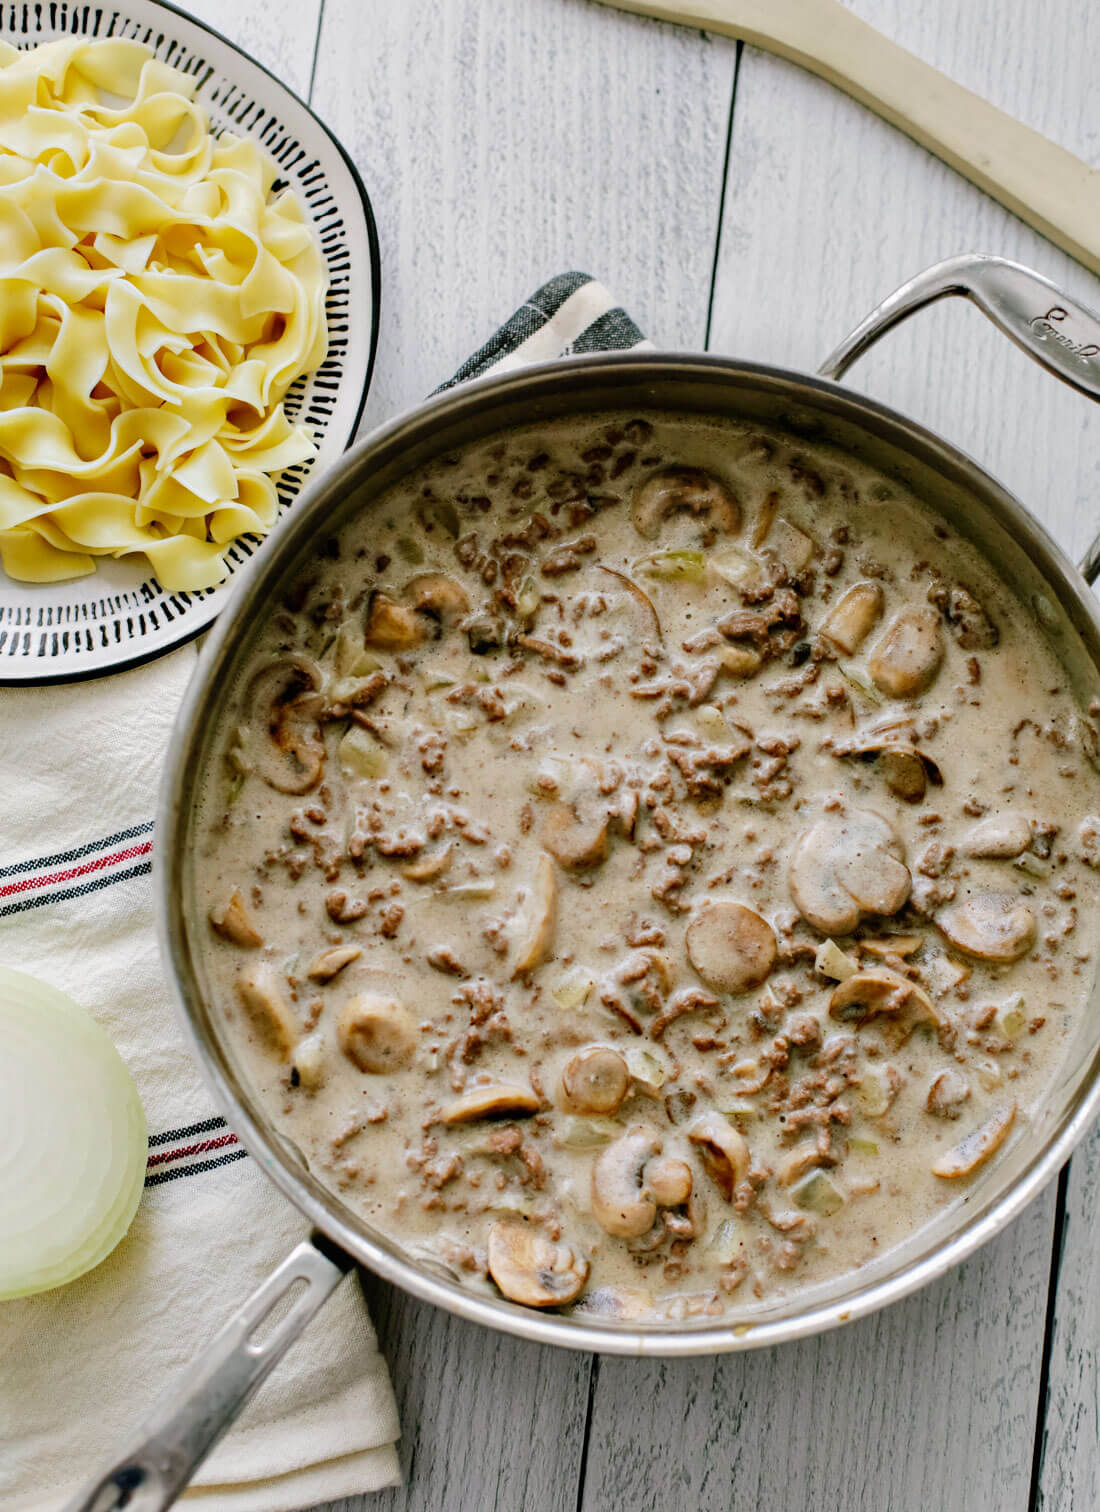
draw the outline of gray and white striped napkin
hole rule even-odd
[[[607,288],[583,272],[571,271],[551,279],[530,296],[482,347],[466,361],[440,391],[477,377],[506,372],[527,365],[564,356],[606,350],[651,349],[652,345],[623,308],[616,303]]]
[[[190,644],[151,664],[101,680],[60,687],[0,689],[0,960],[55,984],[84,1004],[108,1030],[137,1080],[152,1135],[145,1196],[128,1238],[105,1263],[67,1288],[0,1306],[0,1505],[8,1512],[56,1512],[141,1421],[151,1395],[160,1393],[307,1230],[304,1220],[255,1167],[217,1110],[178,1032],[158,958],[150,877],[156,791],[173,719],[198,654]],[[392,1485],[400,1476],[394,1445],[399,1429],[391,1385],[355,1278],[347,1280],[201,1468],[188,1495],[210,1512],[282,1512]],[[599,283],[574,271],[545,283],[457,373],[451,383],[571,353],[645,345],[641,332]]]

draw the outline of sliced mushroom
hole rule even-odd
[[[587,1261],[578,1255],[571,1246],[553,1240],[532,1225],[518,1221],[508,1220],[495,1223],[489,1231],[487,1251],[489,1273],[504,1296],[523,1305],[538,1308],[560,1306],[570,1302],[579,1295],[587,1279],[589,1268]]]
[[[446,872],[452,861],[454,848],[451,842],[438,850],[429,852],[414,861],[409,862],[401,867],[402,876],[409,880],[417,882],[426,882],[435,880]]]
[[[573,808],[565,804],[554,804],[543,822],[542,840],[545,847],[565,869],[577,871],[586,870],[601,864],[608,855],[608,822],[606,814],[586,823],[579,819]]]
[[[970,1086],[959,1071],[953,1068],[947,1068],[937,1074],[929,1086],[925,1104],[927,1111],[934,1116],[945,1118],[958,1118],[962,1105],[970,1095]]]
[[[408,650],[430,637],[431,625],[412,608],[399,602],[381,590],[376,590],[369,597],[365,630],[365,643],[378,649],[396,651]]]
[[[442,1121],[448,1125],[460,1124],[486,1119],[530,1116],[539,1110],[539,1099],[529,1087],[503,1083],[490,1083],[473,1087],[451,1102],[443,1112]]]
[[[687,1130],[687,1137],[697,1146],[705,1168],[726,1201],[730,1201],[737,1186],[747,1178],[750,1161],[749,1147],[744,1137],[719,1112],[711,1111],[698,1118]]]
[[[300,1037],[300,1026],[284,999],[280,979],[271,964],[261,962],[241,973],[235,983],[237,995],[261,1038],[280,1060],[287,1061]]]
[[[315,1091],[321,1086],[325,1078],[325,1045],[323,1036],[318,1030],[299,1040],[293,1052],[291,1076],[292,1086],[296,1077],[298,1086],[310,1091]]]
[[[658,1213],[656,1199],[644,1184],[643,1175],[645,1166],[660,1150],[660,1141],[652,1131],[642,1126],[635,1126],[605,1148],[593,1163],[591,1181],[591,1203],[593,1215],[604,1230],[614,1237],[635,1238],[649,1232]]]
[[[807,567],[813,556],[815,548],[813,538],[782,516],[775,519],[767,538],[768,550],[785,569],[791,577],[795,577]]]
[[[876,762],[890,791],[904,802],[915,803],[923,801],[928,785],[939,787],[943,785],[942,773],[937,763],[928,755],[909,743],[883,738],[845,742],[833,747],[836,756]]]
[[[916,953],[923,943],[921,935],[916,934],[894,934],[871,938],[863,938],[858,941],[858,950],[882,957],[892,956],[905,958]]]
[[[644,1182],[657,1204],[662,1207],[680,1206],[688,1201],[692,1190],[693,1180],[691,1168],[684,1160],[670,1156],[657,1156],[648,1162],[644,1170]]]
[[[410,1014],[397,1000],[378,994],[369,993],[349,998],[337,1022],[337,1038],[342,1051],[361,1072],[376,1074],[395,1071],[407,1065],[415,1047],[415,1024]]]
[[[879,1015],[895,1016],[904,1013],[913,1015],[927,1022],[939,1024],[942,1020],[931,999],[917,984],[883,966],[858,972],[837,985],[830,998],[829,1012],[832,1017],[860,1025]]]
[[[631,513],[634,526],[643,537],[654,540],[659,533],[663,522],[674,513],[686,512],[705,521],[703,539],[709,545],[720,531],[731,534],[739,529],[741,518],[740,506],[728,485],[716,476],[701,469],[686,467],[667,467],[649,475],[635,493]]]
[[[574,1310],[581,1313],[626,1320],[653,1317],[653,1299],[649,1293],[639,1288],[615,1286],[605,1286],[587,1293]]]
[[[860,581],[851,586],[832,607],[819,629],[819,634],[841,652],[851,656],[858,650],[881,617],[884,605],[884,594],[881,585],[874,581]]]
[[[896,614],[872,651],[868,663],[868,670],[873,681],[880,691],[892,698],[911,698],[920,694],[931,684],[943,660],[944,648],[940,616],[934,609],[909,607]]]
[[[1017,895],[1010,893],[984,892],[969,898],[964,902],[941,910],[933,920],[950,944],[971,957],[994,962],[1012,962],[1026,954],[1035,944],[1038,923],[1031,910]]]
[[[445,574],[437,572],[427,572],[411,579],[405,590],[405,596],[416,612],[429,618],[444,626],[448,626],[470,612],[470,601],[465,589],[459,582]]]
[[[956,1145],[937,1158],[931,1166],[932,1173],[944,1179],[954,1179],[971,1174],[989,1160],[999,1149],[1004,1142],[1014,1121],[1017,1109],[1015,1101],[1011,1101],[996,1108],[990,1118]]]
[[[766,496],[758,512],[752,527],[750,538],[750,544],[754,550],[759,549],[765,542],[771,529],[779,504],[779,496],[777,492],[771,490]]]
[[[556,925],[558,885],[554,863],[544,851],[538,856],[529,907],[523,923],[523,930],[519,940],[512,976],[519,976],[531,971],[545,960],[551,953]]]
[[[226,940],[242,948],[258,948],[264,944],[263,938],[253,924],[239,890],[235,889],[221,910],[212,910],[208,918],[214,930]]]
[[[865,914],[889,915],[897,912],[908,899],[911,883],[901,842],[889,822],[874,811],[860,810],[844,814],[827,814],[807,831],[797,843],[790,863],[789,883],[792,899],[804,918],[821,932],[833,936],[851,933]]]
[[[739,644],[717,647],[716,654],[721,671],[733,678],[743,680],[752,677],[761,667],[763,660],[761,652],[750,646]]]
[[[758,986],[766,979],[775,962],[777,950],[775,935],[770,925],[756,911],[730,900],[712,900],[705,903],[696,913],[686,931],[686,950],[692,965],[704,982],[713,989],[738,995]]]
[[[562,1071],[562,1087],[569,1106],[577,1112],[595,1114],[612,1114],[620,1107],[630,1086],[630,1075],[626,1062],[618,1052],[608,1046],[593,1046],[573,1056]]]
[[[319,953],[310,964],[307,973],[310,980],[325,983],[333,980],[345,967],[363,955],[361,949],[356,946],[347,945],[333,947]]]
[[[778,1166],[776,1174],[777,1184],[782,1187],[791,1187],[810,1170],[820,1166],[832,1163],[831,1157],[814,1142],[803,1141],[783,1157]]]
[[[968,857],[984,859],[1012,859],[1020,855],[1029,847],[1032,837],[1032,826],[1029,818],[1018,812],[1006,812],[989,816],[971,829],[963,842],[962,849]]]
[[[323,678],[318,667],[304,657],[284,657],[259,671],[250,684],[246,698],[253,729],[267,732],[258,739],[254,768],[258,775],[277,791],[297,795],[311,791],[321,780],[326,755],[318,724],[322,703],[320,693]]]

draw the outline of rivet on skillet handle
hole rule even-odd
[[[201,1356],[173,1383],[163,1406],[155,1409],[138,1432],[130,1448],[101,1476],[66,1507],[65,1512],[160,1512],[173,1505],[197,1467],[238,1414],[245,1400],[255,1391],[341,1281],[352,1261],[320,1236],[297,1246],[224,1326]],[[278,1305],[296,1292],[288,1310],[264,1333],[260,1327]]]
[[[1006,336],[1057,377],[1094,400],[1100,401],[1100,318],[1041,275],[1017,263],[989,255],[969,254],[938,263],[909,280],[879,305],[833,351],[818,371],[821,377],[837,380],[884,334],[922,307],[948,296],[963,296],[976,305]],[[1078,567],[1090,585],[1100,574],[1100,535],[1096,536]]]

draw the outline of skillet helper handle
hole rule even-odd
[[[353,1261],[317,1236],[298,1245],[221,1329],[204,1354],[187,1369],[167,1401],[151,1413],[128,1451],[65,1508],[65,1512],[160,1512],[173,1505],[201,1461],[234,1420],[247,1398],[255,1391],[342,1280]],[[291,1295],[290,1307],[267,1331],[261,1328],[268,1316]]]
[[[1049,280],[1025,266],[990,255],[970,254],[943,261],[918,274],[885,299],[839,344],[818,370],[821,377],[838,380],[879,338],[921,308],[948,296],[962,296],[978,307],[1012,341],[1055,376],[1092,399],[1100,402],[1100,317],[1071,298]],[[1096,536],[1080,564],[1080,572],[1091,585],[1100,574],[1100,535]]]

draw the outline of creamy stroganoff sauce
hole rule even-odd
[[[332,542],[272,617],[235,696],[209,781],[196,872],[210,990],[250,1082],[317,1176],[368,1222],[453,1276],[532,1306],[570,1306],[614,1317],[736,1316],[874,1259],[967,1191],[973,1173],[1021,1138],[1092,988],[1099,790],[1086,750],[1092,733],[1031,616],[974,549],[895,483],[826,448],[729,422],[607,415],[508,432],[434,464],[386,494]]]

